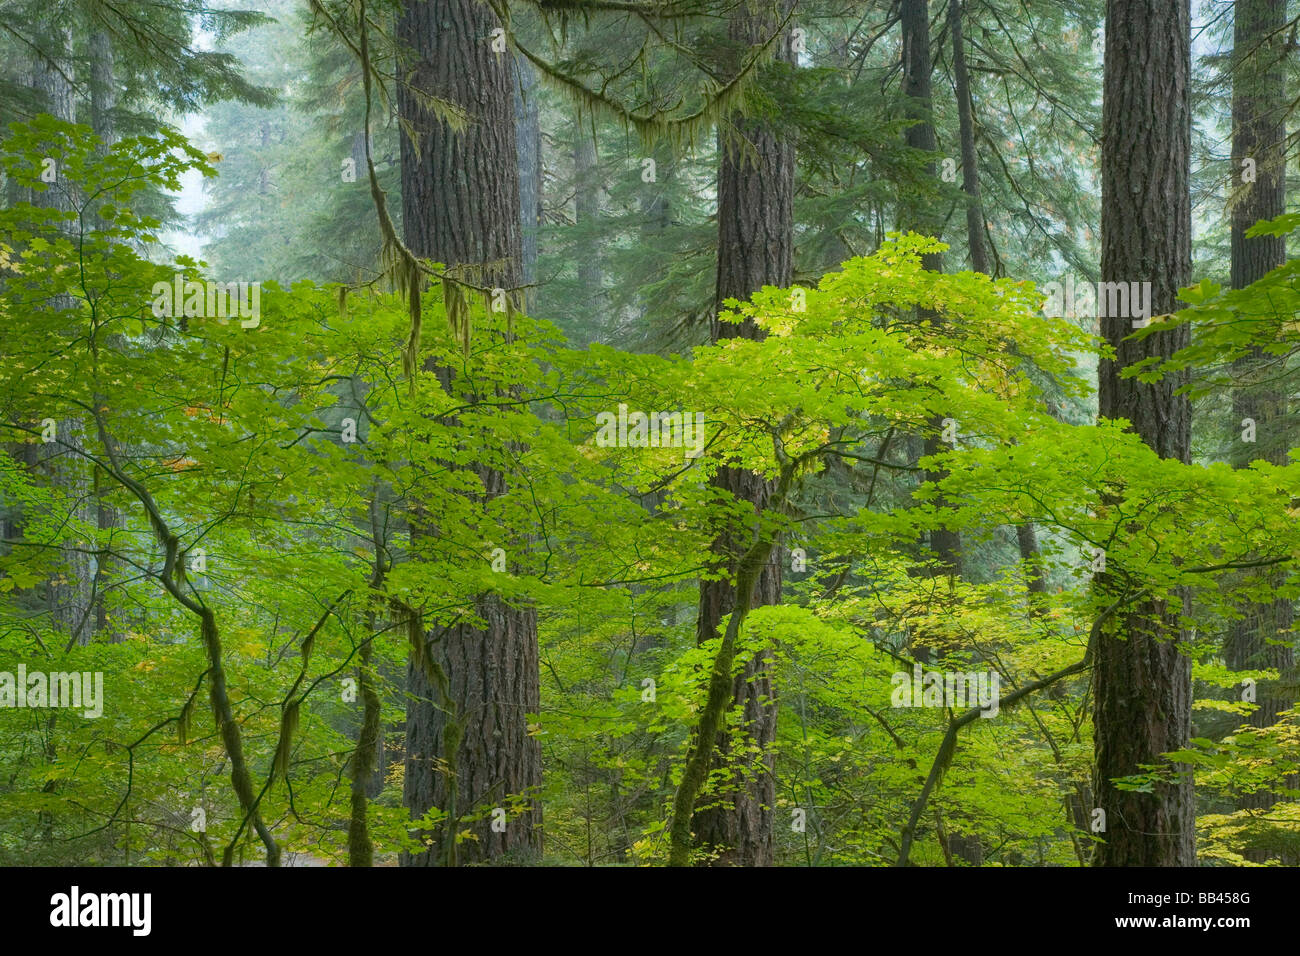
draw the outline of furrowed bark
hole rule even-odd
[[[734,136],[720,135],[718,185],[719,244],[711,341],[731,338],[762,339],[762,332],[751,320],[738,325],[716,319],[726,298],[746,299],[764,286],[788,287],[793,279],[793,203],[795,158],[793,143],[767,124],[730,116]],[[741,751],[757,750],[757,756],[737,756],[725,731],[717,737],[716,756],[720,764],[735,765],[729,782],[695,813],[694,830],[701,845],[716,853],[717,864],[756,866],[772,865],[775,780],[771,748],[776,736],[777,703],[768,650],[758,651],[734,679],[733,700],[742,707]],[[697,627],[697,644],[716,638],[721,619],[735,608],[742,583],[730,577],[743,548],[747,528],[729,528],[712,544],[716,560],[729,572],[725,578],[701,581]],[[713,481],[716,487],[752,505],[755,520],[760,520],[774,491],[773,484],[748,470],[722,467]],[[742,4],[732,16],[728,35],[736,45],[753,46],[765,41],[776,25],[770,18]],[[760,570],[752,606],[780,604],[782,574],[780,564],[770,560]],[[785,39],[776,58],[791,65],[795,61],[790,39]]]
[[[1190,152],[1190,13],[1188,0],[1107,0],[1102,142],[1102,282],[1149,282],[1151,315],[1168,314],[1178,307],[1177,291],[1191,279]],[[1186,747],[1190,735],[1191,663],[1176,645],[1183,637],[1178,618],[1187,611],[1187,597],[1176,595],[1172,602],[1149,600],[1134,604],[1116,619],[1116,634],[1101,639],[1095,651],[1094,793],[1107,818],[1107,832],[1092,861],[1096,866],[1189,866],[1195,863],[1194,804],[1190,768],[1175,764],[1176,778],[1145,792],[1119,789],[1114,780],[1162,763],[1162,754]],[[1128,419],[1134,432],[1160,456],[1190,462],[1190,402],[1174,393],[1184,377],[1172,374],[1153,384],[1121,376],[1122,368],[1149,357],[1168,357],[1190,342],[1190,327],[1184,323],[1137,341],[1131,339],[1134,315],[1102,315],[1100,332],[1116,354],[1099,362],[1099,418]],[[1100,573],[1093,581],[1104,595],[1119,586],[1110,573]]]
[[[398,91],[398,111],[411,128],[401,142],[403,231],[406,245],[416,256],[478,271],[481,284],[515,290],[522,282],[521,207],[514,92],[516,77],[513,54],[492,51],[492,31],[502,26],[489,6],[476,0],[407,0],[398,21],[397,37],[410,54]],[[428,852],[403,854],[403,865],[431,865],[445,861],[482,862],[510,853],[534,855],[541,851],[540,744],[528,731],[527,715],[541,709],[535,609],[511,606],[495,594],[483,594],[474,602],[483,627],[458,624],[424,635],[428,653],[445,674],[452,707],[441,705],[440,693],[413,660],[408,669],[407,761],[404,797],[413,819],[438,806],[450,815]],[[459,131],[426,110],[421,92],[457,104],[468,116]],[[492,827],[487,813],[515,796],[523,806],[501,833]],[[505,475],[479,466],[484,500],[505,492]],[[413,544],[436,533],[417,513],[412,523]],[[452,383],[452,370],[427,367],[448,390]],[[460,829],[473,834],[458,848],[455,844]]]
[[[697,799],[707,777],[725,712],[733,701],[734,685],[732,673],[737,639],[745,618],[753,607],[754,589],[770,557],[775,541],[775,534],[760,531],[756,539],[740,560],[736,575],[736,602],[713,663],[706,702],[687,759],[681,782],[675,794],[670,829],[670,866],[690,866],[693,843],[691,826]],[[773,510],[783,510],[798,462],[787,461],[782,468],[772,500]]]

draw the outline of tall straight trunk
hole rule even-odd
[[[583,123],[580,113],[575,116],[573,132],[573,155],[575,198],[575,223],[585,236],[577,247],[577,275],[585,308],[593,314],[600,315],[603,280],[600,243],[591,231],[601,216],[603,190],[597,178],[599,174],[594,130]],[[597,336],[603,341],[611,330],[607,321],[600,321]]]
[[[541,808],[535,797],[541,783],[540,744],[528,731],[527,715],[540,710],[536,611],[511,605],[491,593],[479,597],[476,609],[485,626],[455,625],[424,634],[427,650],[447,677],[446,691],[433,687],[422,669],[409,665],[404,800],[414,819],[436,806],[454,817],[430,837],[433,846],[426,852],[403,854],[404,865],[485,861],[508,852],[531,854],[541,848]],[[398,39],[414,58],[403,71],[413,89],[459,104],[470,116],[458,133],[425,111],[418,96],[404,84],[398,87],[398,110],[420,138],[418,151],[406,135],[401,142],[403,231],[413,253],[451,266],[468,264],[480,267],[484,283],[515,289],[522,279],[521,212],[513,89],[516,76],[512,54],[491,51],[492,31],[501,26],[489,8],[476,0],[408,0],[398,21]],[[504,475],[479,467],[484,499],[505,491]],[[503,830],[493,826],[492,809],[510,807],[512,799],[522,799],[523,811],[509,814]],[[418,513],[413,517],[412,544],[436,534]],[[451,370],[430,368],[448,388]],[[451,836],[467,829],[472,836],[456,845]]]
[[[673,240],[668,231],[673,228],[675,211],[671,192],[678,174],[678,158],[671,144],[660,138],[653,146],[650,157],[654,160],[656,176],[654,181],[640,185],[637,204],[640,218],[639,241],[654,255],[662,255],[663,249]],[[640,296],[633,313],[622,320],[625,326],[645,328],[649,313],[656,303]],[[610,330],[617,334],[619,330]]]
[[[52,626],[80,645],[89,642],[95,626],[91,594],[92,571],[89,541],[81,540],[61,549],[60,568],[47,584],[46,603]],[[72,517],[91,524],[95,521],[89,473],[83,454],[84,431],[81,421],[69,418],[57,421],[57,441],[36,446],[37,465],[64,494]],[[44,111],[61,120],[72,123],[76,119],[72,56],[72,30],[67,23],[47,24],[40,47],[43,53],[33,55],[31,83]],[[42,192],[33,191],[30,198],[33,205],[62,210],[73,209],[73,201],[59,165],[59,179]],[[63,311],[74,308],[72,297],[62,294],[52,299],[52,308]]]
[[[1151,282],[1151,314],[1166,314],[1178,308],[1177,289],[1190,281],[1190,0],[1107,0],[1102,143],[1102,281]],[[1095,794],[1106,815],[1105,841],[1096,850],[1094,866],[1183,866],[1195,863],[1194,801],[1189,773],[1146,792],[1119,790],[1114,781],[1161,762],[1161,754],[1186,746],[1190,734],[1191,664],[1174,643],[1182,638],[1177,617],[1187,609],[1185,596],[1168,601],[1141,600],[1123,607],[1116,617],[1117,633],[1101,636],[1095,652]],[[1150,356],[1168,356],[1190,342],[1189,327],[1183,324],[1139,342],[1125,340],[1133,331],[1131,316],[1102,316],[1102,336],[1116,351],[1114,359],[1102,359],[1099,368],[1099,415],[1127,419],[1138,436],[1162,457],[1190,461],[1190,403],[1173,393],[1182,380],[1174,375],[1152,385],[1120,376],[1121,369]],[[1119,581],[1104,572],[1094,582],[1106,595],[1118,597]]]
[[[728,117],[732,130],[719,132],[718,208],[719,240],[712,341],[730,338],[762,339],[761,330],[749,320],[740,325],[718,322],[717,314],[726,298],[746,299],[765,285],[788,286],[793,278],[793,200],[795,155],[792,141],[760,122],[747,121],[738,114]],[[717,854],[718,865],[766,866],[773,864],[774,758],[771,749],[776,734],[777,700],[770,672],[770,653],[763,649],[743,664],[733,683],[733,700],[742,713],[738,751],[734,753],[725,728],[717,737],[714,762],[734,769],[728,781],[694,814],[693,827],[698,845]],[[716,563],[727,570],[722,579],[701,581],[696,641],[718,639],[721,619],[736,608],[738,562],[755,537],[754,525],[768,506],[774,485],[750,470],[721,467],[712,484],[752,507],[754,521],[726,529],[713,543],[712,550]],[[752,46],[761,42],[776,27],[771,16],[760,13],[756,5],[741,4],[732,15],[728,37],[737,45]],[[778,562],[768,561],[754,582],[752,607],[780,604],[782,573]],[[790,38],[782,38],[779,59],[794,63]]]
[[[932,115],[931,61],[928,0],[901,0],[900,23],[902,46],[902,82],[907,116],[915,121],[905,131],[905,144],[912,149],[932,153],[936,151],[937,144]],[[930,531],[928,543],[937,560],[939,574],[960,575],[960,535],[944,526]],[[935,217],[915,202],[903,207],[901,217],[906,227],[930,235],[936,235],[938,227]],[[921,456],[938,454],[947,448],[940,439],[944,415],[935,415],[930,422],[929,433],[922,442]],[[939,272],[944,269],[941,254],[931,253],[922,257],[923,269]],[[939,316],[928,310],[920,310],[920,317],[938,325]],[[923,476],[925,481],[937,481],[943,477],[943,473],[927,470]],[[932,160],[923,167],[932,180],[937,170]]]
[[[911,123],[904,132],[904,143],[911,149],[933,154],[938,149],[932,114],[932,62],[930,43],[928,0],[902,0],[900,7],[900,24],[902,51],[902,88],[905,114]],[[912,201],[904,204],[901,216],[906,227],[930,235],[935,235],[938,227],[937,218],[920,202]],[[932,271],[942,271],[943,265],[941,254],[933,253],[924,257],[923,267]],[[936,172],[934,161],[930,158],[923,167],[928,179],[934,180]]]
[[[536,71],[529,62],[520,57],[515,60],[516,77],[513,87],[513,101],[516,132],[516,150],[519,181],[521,236],[521,278],[526,285],[535,282],[542,206],[542,168],[541,139]]]
[[[973,271],[990,274],[984,242],[984,222],[974,138],[973,112],[963,38],[961,0],[949,0],[948,20],[953,47],[954,86],[958,109],[963,189],[967,196],[966,215],[969,253]]]
[[[114,112],[117,105],[117,88],[114,74],[115,60],[110,36],[104,28],[96,27],[90,38],[90,68],[91,126],[97,136],[103,141],[105,149],[111,147],[117,140]]]
[[[52,629],[68,637],[68,645],[89,643],[92,631],[90,587],[91,569],[86,542],[74,541],[61,547],[58,564],[46,584],[42,607]],[[82,424],[78,419],[57,419],[55,442],[38,444],[21,456],[39,476],[43,474],[68,504],[66,518],[80,520],[94,520],[85,503],[88,498]],[[66,23],[43,23],[39,52],[33,53],[29,81],[39,103],[38,109],[66,122],[75,121],[75,104],[72,80],[72,32]],[[31,190],[26,199],[37,207],[62,210],[73,208],[66,181],[58,180],[44,191]],[[46,763],[53,765],[57,760],[57,712],[52,709],[45,719],[43,754]],[[57,820],[52,812],[43,810],[37,815],[42,842],[53,844]],[[60,294],[50,300],[51,309],[65,313],[75,307],[71,296]],[[41,788],[46,795],[58,792],[58,779],[49,779]],[[16,530],[21,533],[25,521],[20,519]]]
[[[933,121],[932,64],[928,0],[902,0],[900,8],[900,27],[902,46],[902,84],[907,116],[915,121],[905,132],[905,144],[913,149],[933,154],[938,147]],[[955,578],[962,574],[960,534],[941,525],[929,531],[928,545],[935,558],[934,575]],[[949,849],[975,867],[983,864],[983,847],[979,836],[954,830],[946,842]],[[904,206],[901,217],[907,227],[928,235],[938,235],[938,222],[933,213],[914,202]],[[921,442],[920,456],[940,454],[948,447],[941,439],[945,415],[937,414],[930,419],[927,433]],[[971,195],[968,209],[979,210],[977,173],[973,157],[972,137],[972,159],[964,160],[963,185]],[[916,660],[929,663],[930,647],[922,633],[911,649]],[[945,268],[941,254],[928,254],[922,257],[923,268],[937,272]],[[938,327],[941,317],[931,310],[918,309],[918,317]],[[945,472],[928,469],[923,474],[923,480],[937,482],[945,477]],[[936,165],[931,159],[924,167],[931,181],[936,175]],[[977,221],[982,222],[982,212],[976,211]],[[941,508],[945,502],[941,498],[935,501]],[[949,6],[950,19],[956,13]],[[960,44],[959,28],[956,40]]]
[[[1246,237],[1246,231],[1258,221],[1277,217],[1285,211],[1285,118],[1287,107],[1285,60],[1286,0],[1239,0],[1234,8],[1234,57],[1232,110],[1234,187],[1241,190],[1231,216],[1231,285],[1243,289],[1286,261],[1284,236]],[[1256,710],[1250,716],[1250,725],[1261,728],[1276,724],[1280,712],[1294,705],[1295,653],[1290,629],[1294,622],[1294,605],[1288,598],[1261,605],[1248,602],[1239,607],[1246,617],[1230,623],[1224,650],[1227,665],[1234,670],[1277,668],[1282,678],[1282,687],[1272,682],[1260,683]],[[1266,382],[1275,361],[1258,349],[1234,364],[1234,378],[1241,386],[1233,392],[1233,430],[1247,417],[1255,421],[1258,445],[1242,444],[1234,463],[1242,467],[1258,457],[1280,466],[1288,463],[1288,397],[1285,387]],[[1238,804],[1245,809],[1267,809],[1279,801],[1277,793],[1265,791],[1244,795]],[[1255,180],[1251,184],[1240,179],[1247,160],[1254,161]],[[1246,855],[1258,862],[1267,857],[1264,851],[1251,849]]]
[[[975,147],[973,105],[966,62],[963,26],[962,0],[949,0],[948,13],[949,30],[953,47],[954,88],[958,109],[963,191],[967,196],[966,217],[968,247],[972,270],[990,275],[985,239],[984,215]],[[1033,524],[1022,524],[1015,528],[1019,552],[1028,569],[1026,587],[1031,596],[1040,596],[1046,592],[1047,583],[1044,575]]]

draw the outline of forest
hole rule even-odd
[[[0,867],[1284,867],[1300,865],[1300,376],[1300,188],[1300,0],[0,0]]]

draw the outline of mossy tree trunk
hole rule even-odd
[[[522,284],[521,213],[514,94],[516,74],[511,52],[493,52],[493,31],[501,26],[488,6],[476,0],[408,0],[398,21],[397,37],[412,59],[403,65],[404,83],[398,86],[398,111],[419,138],[418,148],[405,134],[401,143],[403,240],[414,254],[451,266],[478,266],[481,283],[513,290]],[[409,665],[404,799],[413,819],[435,807],[452,813],[452,819],[432,835],[428,852],[404,854],[402,864],[420,866],[485,861],[508,853],[535,854],[541,849],[541,807],[535,795],[541,784],[540,744],[528,732],[527,714],[540,710],[536,613],[532,608],[512,606],[493,593],[478,597],[474,611],[484,625],[457,624],[425,633],[426,652],[434,656],[447,680],[445,701],[422,667]],[[420,93],[435,96],[464,108],[468,120],[459,131],[429,113]],[[412,520],[412,546],[417,555],[438,533],[420,513],[418,502]],[[505,491],[505,476],[488,468],[477,468],[484,500]],[[511,798],[522,798],[523,810],[509,815],[504,831],[492,826],[491,810],[510,806]],[[451,370],[431,368],[446,388],[451,386]],[[453,835],[464,831],[471,836],[457,843]]]
[[[739,325],[716,320],[725,298],[746,299],[765,285],[789,286],[793,277],[793,201],[795,156],[793,142],[770,122],[731,115],[719,133],[718,209],[719,239],[714,317],[710,325],[713,342],[728,338],[761,339],[762,331],[749,320]],[[770,672],[770,653],[764,649],[745,662],[734,681],[733,700],[740,709],[739,745],[735,750],[725,728],[717,735],[716,762],[731,769],[728,783],[696,811],[693,826],[698,844],[716,854],[715,863],[752,866],[773,864],[773,819],[775,799],[774,757],[771,750],[776,735],[777,699]],[[736,609],[739,593],[738,563],[772,494],[773,483],[745,469],[721,467],[713,483],[726,494],[752,505],[752,522],[723,530],[711,549],[725,577],[701,581],[697,633],[698,643],[717,638],[721,619]],[[772,17],[742,3],[732,15],[728,37],[738,50],[763,42],[777,26]],[[753,583],[752,602],[754,607],[780,604],[782,575],[779,560],[768,560]],[[792,65],[794,58],[789,35],[781,38],[778,59]]]

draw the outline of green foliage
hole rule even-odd
[[[1122,640],[1129,609],[1181,607],[1184,649],[1194,660],[1194,734],[1187,747],[1119,782],[1148,792],[1177,772],[1195,775],[1201,860],[1234,865],[1297,855],[1297,803],[1266,805],[1300,774],[1295,710],[1262,727],[1247,680],[1294,701],[1294,677],[1274,667],[1230,668],[1223,636],[1253,608],[1298,597],[1300,464],[1275,457],[1231,468],[1209,436],[1194,464],[1159,458],[1120,422],[1093,421],[1090,375],[1104,349],[1081,322],[1043,317],[1043,294],[1018,275],[1092,274],[1097,217],[1090,174],[1099,94],[1091,29],[1101,10],[1092,0],[1018,10],[985,4],[1000,29],[970,29],[983,187],[997,277],[959,270],[964,244],[887,231],[902,198],[959,209],[957,186],[929,180],[926,156],[904,149],[888,11],[801,10],[810,50],[796,70],[735,46],[713,16],[683,17],[661,27],[625,11],[529,11],[508,24],[516,44],[551,59],[540,107],[553,140],[533,314],[495,306],[464,274],[409,292],[441,267],[425,263],[395,296],[370,281],[389,266],[366,175],[361,66],[318,21],[307,46],[293,42],[311,20],[242,12],[211,22],[218,50],[130,68],[127,106],[139,109],[147,81],[176,109],[227,96],[259,105],[208,110],[205,153],[168,128],[130,129],[112,144],[44,114],[3,133],[7,204],[0,212],[0,518],[0,661],[34,671],[103,674],[103,711],[0,707],[0,863],[201,864],[262,859],[256,822],[236,779],[246,770],[259,818],[287,851],[345,864],[352,816],[346,786],[364,717],[360,677],[377,689],[382,747],[362,803],[378,863],[420,847],[418,832],[488,818],[493,806],[434,808],[417,821],[402,806],[407,669],[432,666],[423,632],[477,620],[482,593],[538,609],[541,708],[527,720],[543,751],[547,863],[645,866],[668,861],[673,808],[726,638],[697,639],[698,582],[726,577],[709,553],[723,528],[745,528],[784,572],[783,604],[750,611],[734,642],[731,678],[763,654],[780,704],[772,750],[756,753],[737,705],[721,714],[728,755],[709,766],[695,805],[707,809],[771,758],[777,863],[792,865],[974,864],[1082,866],[1091,858],[1091,656],[1099,640]],[[776,124],[798,147],[796,284],[725,303],[721,322],[751,321],[765,336],[701,344],[713,301],[715,129],[736,111]],[[1224,290],[1213,269],[1137,338],[1193,324],[1191,347],[1130,370],[1144,381],[1187,372],[1201,422],[1226,421],[1241,360],[1264,356],[1288,376],[1298,335],[1295,261],[1243,290]],[[208,263],[162,253],[163,195],[192,173],[209,179]],[[257,322],[154,308],[176,279],[261,281]],[[997,676],[1002,706],[986,720],[969,701],[899,702],[915,671]],[[700,442],[609,443],[607,419],[618,409],[694,415]],[[723,468],[790,479],[790,494],[762,512],[716,487]],[[378,81],[371,118],[378,187],[396,197],[398,137]],[[89,558],[97,619],[83,635],[68,629],[57,602]],[[937,531],[961,533],[964,574],[949,575],[931,550]],[[373,80],[396,80],[395,52],[377,25]],[[954,142],[955,110],[935,108],[940,143]],[[139,14],[179,37],[176,7]],[[1287,213],[1253,234],[1290,235],[1300,219]],[[1013,529],[1035,528],[1039,553],[1025,560]],[[947,273],[922,269],[923,256],[947,252]],[[48,156],[59,156],[56,184],[40,177]],[[512,820],[526,795],[500,794]],[[68,208],[38,202],[52,188]],[[33,111],[15,98],[4,118]]]

